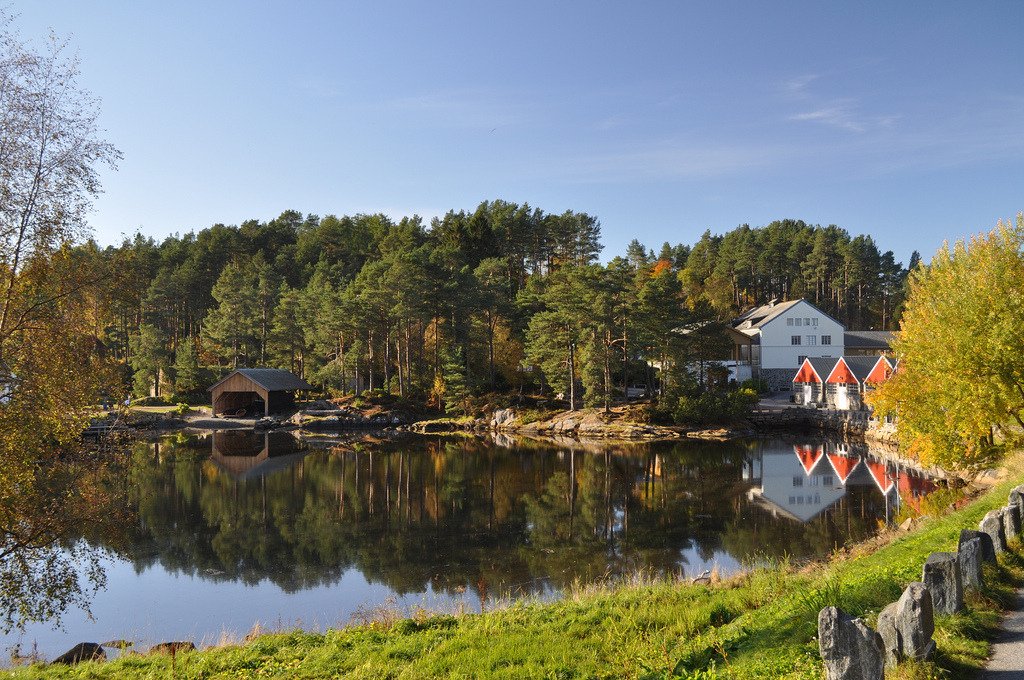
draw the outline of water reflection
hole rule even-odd
[[[345,621],[357,604],[375,605],[389,595],[408,600],[424,593],[450,601],[487,603],[496,595],[548,594],[575,581],[614,578],[639,571],[694,574],[714,566],[727,573],[763,556],[823,556],[839,545],[868,536],[897,511],[899,494],[918,499],[932,484],[916,473],[888,464],[866,451],[826,442],[759,440],[736,443],[682,442],[623,446],[457,438],[302,440],[288,433],[225,432],[206,437],[171,439],[136,445],[126,475],[111,482],[124,484],[136,517],[120,534],[86,537],[130,563],[137,578],[172,592],[167,597],[195,603],[189,628],[159,628],[153,637],[199,637],[208,625],[214,633],[240,619],[246,627],[270,610],[281,621]],[[254,595],[234,599],[230,622],[223,610],[203,605],[216,583],[226,592],[237,583],[258,588]],[[110,603],[97,602],[101,611],[118,611],[117,593],[133,590],[122,569],[110,583]],[[326,593],[321,610],[311,611],[306,593]],[[346,590],[343,604],[330,599],[339,587]],[[114,624],[136,612],[128,608]]]

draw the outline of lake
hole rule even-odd
[[[3,638],[5,646],[37,651],[50,659],[80,641],[133,640],[142,648],[156,642],[188,639],[200,644],[244,637],[253,627],[321,629],[421,607],[433,611],[479,611],[519,597],[551,598],[571,585],[628,578],[636,574],[698,576],[711,569],[724,576],[771,558],[823,556],[842,545],[871,536],[905,504],[916,505],[935,485],[918,473],[886,462],[864,447],[816,438],[771,438],[722,443],[695,441],[630,444],[545,443],[507,438],[405,436],[395,439],[363,436],[300,439],[288,433],[225,432],[193,437],[179,436],[134,445],[130,459],[111,481],[126,494],[132,520],[78,537],[103,551],[108,585],[92,599],[92,618],[75,609],[65,614],[63,631],[42,623]]]

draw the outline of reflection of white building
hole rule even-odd
[[[840,500],[846,493],[846,489],[830,463],[822,445],[792,447],[764,452],[748,464],[749,470],[745,470],[745,476],[757,485],[748,492],[749,500],[764,507],[776,516],[782,515],[801,522],[807,522]]]

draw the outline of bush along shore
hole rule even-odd
[[[128,654],[109,662],[90,661],[75,665],[41,664],[9,670],[11,678],[197,678],[290,677],[306,678],[465,677],[822,678],[823,666],[818,637],[819,613],[830,606],[875,628],[884,609],[901,598],[909,584],[922,580],[922,570],[932,552],[956,552],[963,529],[976,529],[991,511],[1004,508],[1008,496],[1024,479],[1011,477],[962,507],[935,518],[921,518],[910,531],[892,530],[867,543],[836,552],[830,560],[800,567],[783,561],[759,566],[719,584],[661,580],[579,588],[555,603],[521,602],[493,612],[455,616],[422,614],[406,618],[383,615],[378,621],[319,633],[296,631],[256,635],[245,643],[177,653]],[[969,677],[984,664],[1003,609],[1013,602],[1015,588],[1024,583],[1024,562],[1019,536],[1010,536],[994,562],[985,562],[980,585],[965,590],[962,609],[948,615],[936,607],[934,618],[934,650],[925,660],[905,659],[893,670],[893,678]]]

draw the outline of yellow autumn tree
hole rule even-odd
[[[1024,216],[1019,213],[1015,221],[1000,222],[994,230],[940,249],[930,263],[911,273],[909,295],[894,346],[900,364],[896,373],[874,396],[873,402],[878,412],[898,415],[898,437],[905,451],[922,462],[954,469],[971,469],[991,462],[999,453],[999,443],[1018,436],[1024,425]]]
[[[85,218],[92,198],[99,190],[98,165],[115,162],[119,153],[98,135],[96,106],[91,96],[77,88],[78,71],[75,59],[66,55],[66,44],[56,39],[42,53],[20,42],[8,28],[9,21],[0,10],[0,166],[0,352],[0,630],[6,631],[32,620],[57,619],[67,604],[87,605],[88,589],[102,584],[102,576],[81,542],[62,550],[69,529],[103,515],[110,495],[100,492],[94,473],[101,461],[88,459],[79,439],[110,373],[97,357],[90,288],[96,277],[87,264],[76,260],[72,245],[86,233]]]

